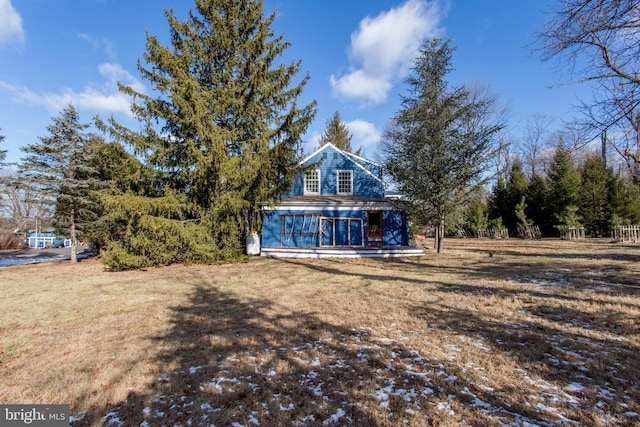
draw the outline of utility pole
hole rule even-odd
[[[602,161],[606,169],[607,164],[606,151],[606,137],[607,139],[606,129],[604,129],[601,133],[601,149]]]

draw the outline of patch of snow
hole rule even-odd
[[[455,413],[451,408],[450,403],[448,402],[438,402],[437,405],[437,409],[440,411],[444,411],[448,410],[448,414],[450,415],[454,415]]]
[[[337,423],[346,413],[342,408],[338,408],[337,412],[326,419],[322,422],[322,425],[328,425],[332,423]]]
[[[585,388],[582,384],[575,382],[573,382],[564,388],[567,390],[571,392],[581,392],[587,389]]]

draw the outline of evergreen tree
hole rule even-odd
[[[526,200],[524,194],[521,198],[520,202],[516,204],[514,209],[516,221],[516,230],[520,230],[531,225],[531,222],[527,216],[525,211],[527,207]]]
[[[573,218],[572,212],[576,212],[579,201],[580,176],[579,172],[575,167],[574,161],[568,149],[561,146],[556,149],[550,165],[547,178],[549,189],[548,205],[550,218],[554,221],[554,226],[566,225],[562,218]]]
[[[581,180],[581,184],[579,192],[579,214],[588,234],[595,236],[604,236],[608,234],[610,225],[612,210],[609,201],[615,178],[611,169],[606,167],[600,156],[590,156],[585,161],[580,170]]]
[[[6,167],[4,161],[6,157],[7,151],[8,150],[1,150],[0,148],[0,168]],[[4,142],[5,137],[4,135],[0,134],[0,144]],[[1,131],[1,127],[0,129]]]
[[[540,175],[536,173],[531,177],[527,191],[525,196],[526,204],[524,212],[533,224],[538,225],[542,234],[546,236],[553,234],[553,221],[550,220],[549,207],[549,192],[546,180]]]
[[[490,219],[494,220],[499,218],[502,225],[502,215],[508,211],[509,207],[505,180],[503,176],[499,176],[496,183],[491,192],[488,203],[488,214]]]
[[[154,96],[138,93],[131,87],[120,87],[123,91],[138,100],[132,110],[144,127],[141,132],[131,132],[111,120],[108,125],[99,123],[120,141],[132,146],[136,154],[143,156],[145,162],[159,172],[161,187],[186,195],[188,200],[197,206],[202,225],[207,225],[221,257],[238,257],[243,237],[260,227],[260,204],[275,200],[290,187],[298,170],[300,138],[315,115],[315,102],[298,108],[297,100],[310,76],[305,76],[297,84],[293,81],[300,69],[301,61],[281,65],[277,61],[289,44],[280,36],[275,37],[271,29],[275,14],[265,17],[261,0],[196,0],[195,7],[184,22],[179,22],[170,9],[166,11],[171,37],[171,46],[163,46],[157,37],[148,35],[144,58],[148,66],[138,63],[142,77],[152,84]]]
[[[341,120],[340,114],[337,110],[332,117],[332,118],[327,121],[325,130],[319,141],[319,145],[320,147],[330,142],[335,146],[340,149],[347,152],[352,152],[351,142],[352,136],[349,132],[348,128]],[[361,150],[359,149],[355,154],[359,155]]]
[[[80,123],[79,116],[73,105],[69,105],[62,110],[59,116],[52,118],[53,123],[46,128],[49,134],[40,138],[40,142],[28,145],[21,149],[28,155],[22,159],[19,170],[26,181],[44,195],[43,203],[55,206],[54,216],[56,228],[60,230],[66,229],[71,240],[71,262],[77,262],[76,249],[78,242],[78,233],[85,223],[95,219],[95,213],[91,211],[92,202],[91,193],[98,185],[86,145],[88,137],[84,131],[89,125]]]
[[[95,250],[100,251],[107,247],[108,242],[114,236],[123,234],[119,228],[122,224],[117,219],[113,212],[106,211],[107,199],[111,197],[122,197],[126,193],[143,197],[159,195],[158,191],[154,186],[153,171],[146,167],[134,156],[126,152],[123,146],[116,142],[107,143],[100,137],[93,135],[87,142],[87,147],[90,152],[92,165],[95,170],[97,179],[104,185],[101,191],[92,192],[92,211],[96,213],[97,220],[87,225],[84,230],[84,234],[90,239]]]
[[[469,203],[464,215],[464,228],[472,231],[475,233],[479,230],[487,229],[489,224],[489,215],[487,203],[481,200],[474,200]]]
[[[505,188],[504,203],[503,211],[500,214],[506,227],[512,232],[516,232],[519,225],[523,227],[522,218],[518,218],[518,215],[524,215],[524,207],[526,204],[524,200],[529,183],[527,178],[524,172],[522,162],[516,159],[512,164],[509,173],[509,177]],[[517,213],[519,204],[522,204],[521,208],[523,212]]]
[[[139,159],[128,153],[120,143],[116,142],[106,143],[103,138],[94,135],[87,141],[87,147],[90,151],[93,166],[96,170],[97,177],[101,181],[109,184],[109,193],[116,194],[128,192],[141,196],[158,196],[159,192],[157,188],[154,171],[141,163]]]
[[[493,120],[491,113],[496,102],[495,98],[477,98],[464,87],[450,88],[445,78],[452,69],[451,58],[453,51],[450,42],[435,38],[424,42],[420,49],[420,54],[414,63],[413,72],[407,80],[410,94],[402,99],[402,108],[396,115],[394,121],[385,133],[386,139],[382,146],[385,165],[389,174],[398,185],[399,191],[407,197],[406,208],[420,221],[429,220],[436,228],[435,245],[437,252],[442,252],[446,217],[458,207],[465,203],[474,189],[474,185],[479,183],[494,153],[493,138],[502,128],[504,124]]]
[[[614,176],[611,182],[608,198],[608,203],[611,210],[611,217],[609,223],[610,226],[640,224],[640,191],[631,179],[625,179]]]

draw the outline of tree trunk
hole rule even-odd
[[[76,234],[75,219],[74,210],[72,207],[70,214],[70,238],[71,242],[70,251],[70,260],[73,264],[78,262],[77,255],[77,239]]]
[[[434,248],[437,253],[442,253],[443,249],[443,242],[445,231],[445,223],[444,216],[440,216],[437,222],[435,229],[435,235]]]
[[[436,252],[438,253],[442,253],[443,251],[443,243],[445,231],[445,224],[444,219],[439,220],[438,229],[438,238]]]

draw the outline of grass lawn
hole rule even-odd
[[[271,426],[360,425],[364,426],[483,425],[640,425],[640,245],[592,241],[447,239],[444,254],[402,259],[252,259],[244,264],[210,266],[173,266],[129,272],[106,272],[98,260],[18,266],[0,268],[0,403],[70,403],[73,425],[160,425]]]

